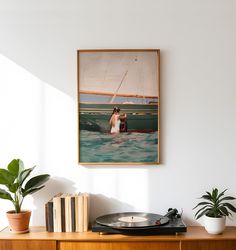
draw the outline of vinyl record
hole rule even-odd
[[[163,225],[169,222],[169,218],[157,214],[147,213],[131,212],[127,212],[125,213],[118,213],[110,214],[98,217],[96,220],[97,223],[101,225],[108,226],[113,228],[122,229],[138,229],[146,227],[154,227]]]

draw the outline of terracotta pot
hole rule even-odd
[[[13,210],[6,212],[10,228],[11,231],[16,232],[28,232],[29,230],[29,224],[31,213],[31,211],[22,211],[19,213],[15,213],[15,211]]]

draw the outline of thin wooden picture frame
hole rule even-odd
[[[152,165],[160,163],[160,49],[94,49],[92,50],[77,50],[77,89],[78,111],[78,163],[82,165]]]

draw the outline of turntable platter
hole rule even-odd
[[[156,214],[148,213],[131,212],[127,212],[125,213],[119,213],[109,214],[102,216],[98,217],[96,220],[97,223],[101,225],[108,226],[113,228],[122,229],[137,229],[149,227],[154,227],[163,225],[169,222],[169,218],[167,217]]]

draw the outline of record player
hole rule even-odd
[[[139,235],[150,235],[173,234],[182,233],[187,231],[187,228],[181,217],[177,209],[170,208],[164,216],[156,214],[150,213],[129,212],[121,213],[108,214],[103,216],[98,217],[95,222],[92,226],[92,232],[98,232],[102,234],[107,233],[116,234]]]

